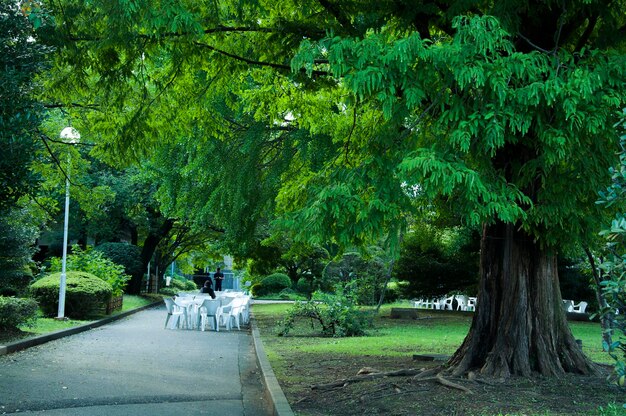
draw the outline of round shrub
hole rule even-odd
[[[37,319],[38,305],[34,299],[25,299],[21,298],[0,296],[0,330],[5,331],[9,331],[16,330],[21,325],[31,325]]]
[[[86,319],[104,312],[107,303],[112,296],[113,290],[110,284],[92,274],[84,272],[71,271],[66,273],[65,316],[75,319]],[[33,297],[37,300],[44,315],[51,317],[56,315],[58,310],[59,290],[61,272],[48,275],[37,281],[30,286]]]
[[[311,283],[308,279],[302,277],[302,278],[298,279],[297,283],[296,284],[296,288],[297,292],[304,294],[309,295],[315,290],[313,290],[313,286]]]
[[[83,250],[79,245],[72,245],[72,254],[67,256],[67,270],[78,271],[92,274],[110,284],[113,290],[113,296],[122,296],[130,276],[124,272],[124,266],[116,263],[108,258],[101,252],[94,249]],[[50,258],[50,272],[60,272],[62,269],[62,258]]]
[[[291,280],[286,274],[282,273],[275,273],[265,277],[261,282],[261,286],[259,289],[261,293],[259,295],[263,296],[272,293],[278,293],[287,288],[291,288]]]
[[[186,291],[187,289],[187,279],[177,278],[176,277],[171,280],[170,284],[170,288],[175,289],[176,293],[180,291]]]
[[[186,280],[184,290],[189,291],[194,291],[198,290],[198,287],[196,283],[192,280]]]

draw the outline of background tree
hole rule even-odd
[[[38,128],[44,117],[44,107],[35,99],[39,85],[35,80],[36,75],[46,68],[46,55],[50,50],[37,40],[36,29],[28,18],[28,5],[24,4],[25,10],[20,9],[20,2],[2,1],[0,5],[0,65],[1,69],[0,74],[0,145],[3,150],[3,156],[0,160],[0,211],[16,206],[18,199],[31,191],[38,181],[37,176],[30,171],[30,164],[34,159],[35,151],[40,145],[38,134]]]
[[[41,145],[38,135],[39,126],[45,116],[43,106],[35,99],[39,85],[35,79],[37,74],[46,68],[46,56],[49,51],[39,40],[35,30],[41,23],[29,20],[30,11],[28,3],[0,1],[0,147],[2,151],[0,164],[0,295],[21,295],[32,279],[32,273],[28,266],[34,251],[32,246],[37,236],[36,220],[29,200],[40,179],[30,168],[35,159],[36,151]]]
[[[407,298],[432,298],[439,297],[456,292],[463,292],[471,296],[476,295],[479,272],[478,268],[479,252],[479,235],[467,229],[447,228],[438,229],[431,225],[421,225],[414,228],[407,234],[403,242],[400,256],[394,269],[394,273],[398,280],[408,283],[403,289]]]
[[[294,231],[294,240],[323,245],[329,242],[340,247],[364,246],[387,235],[392,253],[397,249],[404,218],[414,210],[408,189],[418,189],[428,199],[440,199],[455,207],[469,226],[482,225],[479,302],[469,335],[448,365],[456,375],[478,367],[484,375],[592,373],[597,369],[584,357],[567,326],[559,292],[556,258],[560,242],[581,240],[592,233],[600,217],[592,198],[613,159],[616,142],[611,131],[615,110],[624,104],[624,13],[624,1],[587,0],[564,4],[552,1],[468,2],[291,2],[152,3],[99,0],[76,6],[72,0],[51,3],[59,29],[48,38],[59,46],[58,63],[50,74],[47,92],[67,102],[98,106],[99,111],[83,112],[87,127],[97,132],[106,157],[130,160],[158,143],[170,145],[187,136],[195,143],[171,155],[206,148],[218,149],[195,160],[195,164],[214,169],[226,160],[225,148],[235,152],[233,168],[204,178],[198,168],[183,181],[190,189],[220,178],[217,187],[205,190],[212,203],[193,205],[192,194],[178,206],[179,196],[164,203],[179,212],[189,205],[200,219],[227,231],[243,229],[234,222],[243,217],[251,234],[261,218],[275,207],[280,224]],[[78,87],[73,90],[61,88],[60,79]],[[237,215],[228,212],[234,205]]]

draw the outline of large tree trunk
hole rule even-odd
[[[461,346],[449,361],[450,371],[457,376],[471,370],[478,370],[484,375],[494,377],[507,377],[511,375],[529,376],[535,372],[549,377],[565,373],[598,374],[598,368],[582,352],[570,331],[563,306],[558,280],[556,254],[544,250],[529,236],[511,224],[497,223],[484,227],[481,245],[480,284],[476,312],[469,333]]]

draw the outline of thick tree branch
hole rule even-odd
[[[96,104],[90,104],[68,103],[69,104],[61,103],[50,103],[48,104],[43,104],[44,107],[49,109],[62,108],[71,108],[75,107],[95,110],[99,110],[100,106]]]
[[[318,0],[319,4],[327,10],[348,33],[352,36],[356,37],[360,36],[360,35],[356,28],[352,24],[346,16],[340,10],[338,5],[332,3],[328,0]]]
[[[578,40],[574,52],[578,52],[582,49],[589,39],[598,21],[598,15],[595,15],[589,18],[587,26],[585,30]]]
[[[241,61],[252,65],[268,67],[281,70],[291,71],[291,67],[288,65],[253,60],[221,50],[212,46],[196,41],[194,44],[201,47],[206,48],[223,55],[233,59]],[[316,76],[327,76],[331,74],[325,71],[313,70],[312,74]],[[301,72],[305,72],[305,69],[301,69]]]
[[[202,34],[225,33],[291,33],[282,28],[249,27],[238,26],[232,27],[219,25],[215,27],[203,30]],[[157,35],[137,34],[136,37],[151,40],[155,39],[156,37],[169,38],[175,38],[198,35],[194,32],[164,32]],[[103,40],[102,37],[86,35],[73,35],[69,34],[68,39],[72,41],[86,41],[90,42]],[[313,37],[325,36],[323,31],[305,32],[301,31],[301,34]]]

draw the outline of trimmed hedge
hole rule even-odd
[[[15,330],[21,325],[25,325],[29,326],[33,324],[37,318],[38,306],[37,302],[32,299],[25,299],[21,298],[0,296],[0,330],[4,331]]]
[[[264,296],[269,294],[278,293],[287,288],[291,288],[291,280],[289,276],[283,273],[275,273],[265,277],[260,283],[253,285],[251,289],[254,295],[259,296]]]
[[[66,277],[65,316],[75,319],[87,319],[105,312],[107,303],[111,297],[113,292],[111,285],[94,275],[86,272],[68,271]],[[37,281],[30,286],[33,297],[37,300],[44,315],[51,317],[56,316],[58,309],[60,278],[61,272],[48,275]]]

